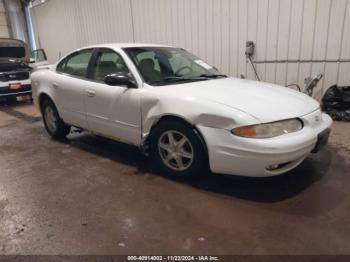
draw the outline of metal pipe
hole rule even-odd
[[[350,59],[330,59],[328,60],[325,59],[321,60],[275,60],[257,61],[253,61],[253,63],[257,64],[261,64],[278,63],[350,63]]]
[[[24,7],[25,17],[27,26],[29,42],[32,51],[37,49],[36,45],[35,36],[33,28],[31,13],[29,6],[25,6],[27,7]]]
[[[251,57],[252,56],[248,56],[248,58],[253,69],[256,77],[258,81],[261,81],[256,69],[256,68],[253,63]]]
[[[28,43],[28,37],[27,32],[26,23],[22,9],[21,2],[18,0],[4,0],[4,4],[5,10],[8,16],[10,32],[11,37],[17,39],[22,40],[27,43]]]

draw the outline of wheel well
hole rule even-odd
[[[180,123],[193,127],[195,127],[186,120],[180,117],[171,115],[166,115],[164,116],[163,116],[154,123],[151,129],[151,131],[159,124],[166,121],[180,122]]]
[[[154,123],[151,128],[148,136],[145,142],[145,143],[149,142],[149,141],[156,126],[163,122],[168,121],[172,121],[181,123],[186,125],[190,127],[194,130],[195,134],[197,135],[203,146],[205,151],[208,152],[208,149],[205,141],[204,138],[198,129],[194,125],[190,123],[186,120],[180,117],[171,115],[165,115],[167,116],[162,116],[159,120]]]
[[[44,101],[48,100],[52,101],[52,99],[46,94],[44,93],[40,95],[39,98],[39,103],[40,109],[41,111]]]

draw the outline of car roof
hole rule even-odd
[[[74,53],[81,50],[95,48],[102,48],[119,49],[124,48],[143,47],[173,47],[171,46],[157,44],[147,43],[106,43],[104,44],[99,44],[82,47],[74,50],[67,54],[57,61],[56,65],[69,56]]]
[[[170,46],[157,44],[143,43],[109,43],[105,44],[100,44],[88,46],[80,48],[78,49],[96,48],[110,48],[115,49],[124,48],[143,47],[172,47]]]

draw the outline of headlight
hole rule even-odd
[[[239,127],[232,130],[231,132],[237,136],[253,138],[269,138],[278,136],[298,131],[302,129],[303,125],[300,119],[291,119],[290,120],[286,120],[275,122],[263,124],[249,126]]]

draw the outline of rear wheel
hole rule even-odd
[[[197,175],[201,173],[207,165],[206,151],[205,151],[204,146],[193,128],[186,124],[174,121],[167,121],[159,124],[155,129],[152,135],[152,139],[151,144],[153,157],[156,163],[166,175],[173,177],[187,177]]]
[[[51,100],[48,99],[43,102],[42,109],[43,121],[46,129],[50,136],[55,139],[62,139],[66,137],[70,132],[70,126],[64,123],[62,119],[60,118],[57,110],[55,106]]]

